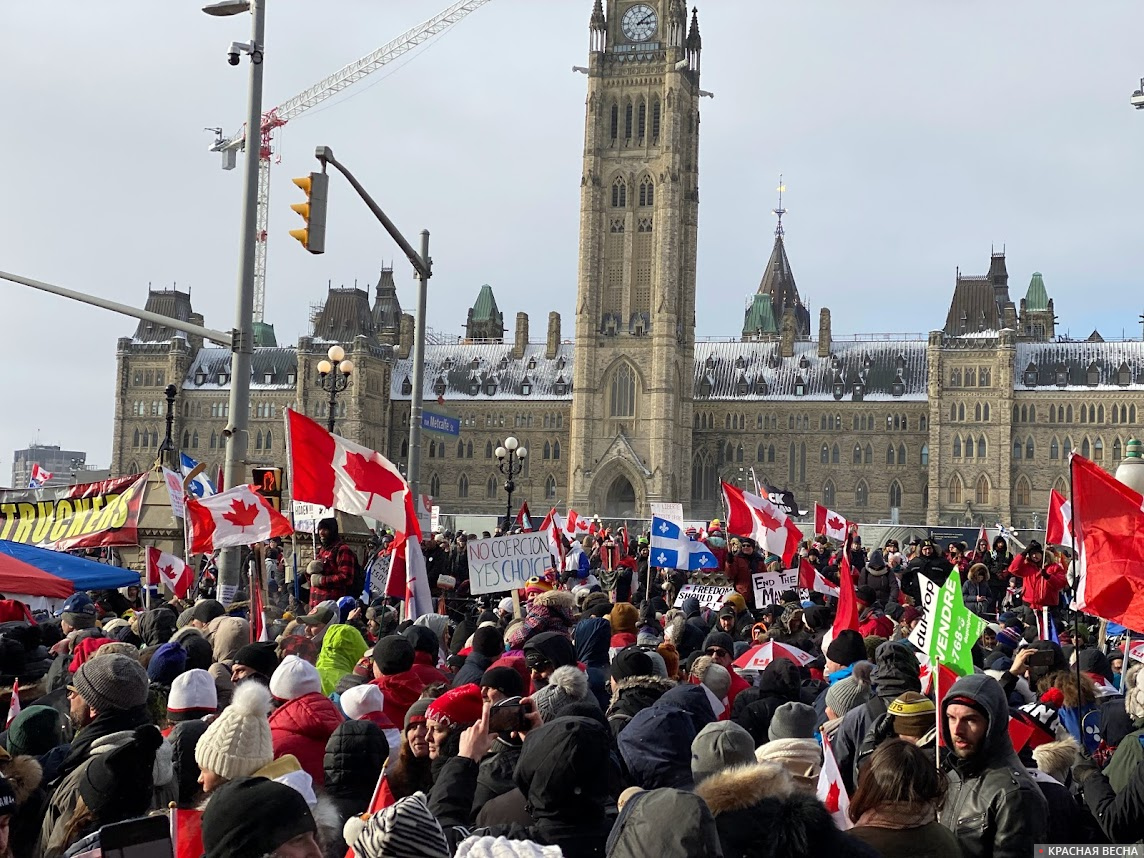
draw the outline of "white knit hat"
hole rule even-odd
[[[274,756],[271,733],[268,718],[271,706],[269,691],[260,683],[249,681],[238,684],[231,705],[222,711],[199,739],[195,749],[195,759],[200,769],[212,772],[228,780],[251,775],[271,762]]]
[[[563,853],[559,846],[542,846],[531,841],[521,840],[511,840],[504,837],[472,836],[460,843],[456,853],[456,858],[562,858]]]
[[[369,714],[382,711],[384,702],[384,697],[379,687],[371,684],[362,684],[348,689],[340,695],[340,701],[342,709],[347,717],[352,720],[357,720]]]
[[[269,685],[270,693],[279,700],[290,701],[310,693],[322,693],[321,678],[315,666],[295,655],[287,655],[275,670],[271,677]]]
[[[167,712],[178,713],[194,710],[216,710],[218,706],[217,691],[213,678],[206,669],[197,668],[186,671],[178,676],[172,684],[167,703]]]

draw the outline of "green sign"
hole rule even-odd
[[[927,654],[933,665],[943,664],[962,676],[973,674],[972,647],[987,625],[983,619],[970,611],[963,601],[959,574],[956,569],[951,572],[944,585],[940,586],[926,576],[921,575],[921,609],[924,616],[910,635],[909,640]]]

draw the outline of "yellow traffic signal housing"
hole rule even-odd
[[[276,510],[281,510],[282,478],[282,469],[275,467],[256,467],[252,469],[253,483],[258,493],[265,497]]]
[[[328,185],[328,176],[323,173],[311,173],[308,177],[293,178],[293,183],[307,195],[307,202],[290,205],[292,209],[306,221],[306,228],[290,230],[290,235],[299,241],[312,254],[324,254]]]

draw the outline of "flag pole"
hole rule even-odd
[[[935,726],[937,733],[935,737],[935,760],[939,772],[941,768],[940,752],[942,736],[942,713],[940,689],[940,681],[941,675],[940,662],[931,665],[931,670],[937,667],[933,675],[933,687],[935,699]]]

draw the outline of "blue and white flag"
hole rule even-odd
[[[196,498],[205,498],[216,494],[216,489],[203,471],[193,478],[188,487],[189,492]],[[191,473],[199,464],[185,453],[181,453],[181,471],[184,477]]]
[[[664,518],[652,517],[650,562],[653,567],[660,568],[671,568],[690,571],[717,570],[718,562],[714,554],[701,543],[691,539],[685,534],[679,524]]]

